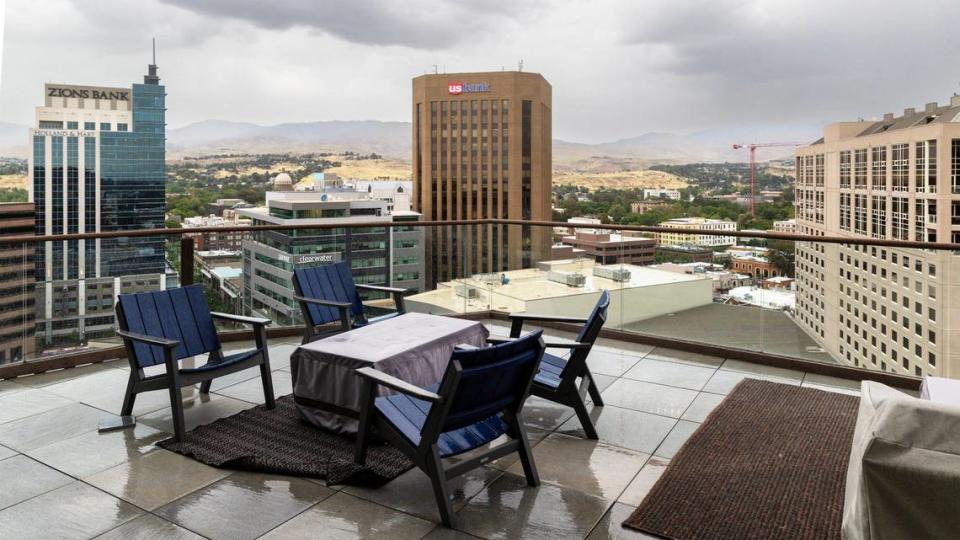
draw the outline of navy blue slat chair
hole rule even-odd
[[[329,265],[294,269],[293,281],[296,299],[300,306],[305,325],[303,344],[326,336],[384,320],[405,313],[404,295],[408,293],[407,289],[360,284],[355,284],[348,261],[343,261]],[[367,317],[364,312],[364,308],[360,295],[360,290],[390,293],[396,306],[396,311],[377,317]],[[340,328],[323,331],[321,327],[335,322],[340,322]]]
[[[521,409],[530,391],[532,380],[545,348],[540,332],[534,332],[522,338],[495,346],[455,350],[441,382],[426,388],[420,388],[372,368],[360,368],[356,373],[365,380],[355,460],[362,465],[365,461],[368,436],[373,429],[410,457],[412,461],[430,477],[442,521],[448,527],[453,527],[453,513],[447,481],[512,452],[518,451],[528,485],[539,486],[539,479],[521,416]],[[444,466],[442,459],[469,451],[492,441],[506,433],[511,440],[448,467]],[[377,385],[392,389],[399,394],[376,397]]]
[[[259,365],[267,409],[275,406],[265,327],[271,320],[214,312],[210,311],[201,285],[190,285],[181,288],[152,292],[120,295],[116,308],[119,329],[116,333],[123,338],[131,369],[120,416],[131,416],[137,394],[148,391],[167,389],[170,395],[176,442],[182,441],[185,430],[180,389],[201,382],[200,393],[209,393],[212,379]],[[214,324],[214,318],[253,325],[256,349],[223,356],[220,342]],[[193,368],[180,368],[179,360],[204,354],[209,355],[206,364]],[[156,365],[165,365],[166,372],[149,376],[145,375],[144,369]]]
[[[533,383],[532,394],[554,402],[573,407],[588,439],[598,439],[598,435],[585,403],[585,395],[588,391],[594,405],[601,408],[604,404],[601,395],[587,364],[587,358],[605,322],[610,301],[609,291],[602,291],[597,303],[587,319],[580,318],[520,313],[510,314],[511,324],[511,339],[519,337],[524,323],[528,321],[540,321],[566,323],[579,323],[583,325],[574,343],[546,343],[547,348],[565,348],[571,351],[567,360],[548,353],[544,354]],[[492,338],[488,341],[494,343],[505,341]]]

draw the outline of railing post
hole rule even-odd
[[[187,236],[182,236],[180,242],[180,255],[181,271],[180,280],[181,286],[184,286],[193,284],[194,268],[194,238]]]

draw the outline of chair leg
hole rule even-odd
[[[528,485],[532,487],[537,487],[540,483],[538,472],[534,461],[532,452],[526,432],[522,424],[522,419],[518,416],[516,420],[517,424],[516,430],[517,432],[517,437],[520,442],[520,446],[518,450],[522,466]]]
[[[209,394],[211,387],[212,383],[212,379],[202,382],[200,388],[200,393],[203,394]]]
[[[449,495],[445,473],[443,469],[441,459],[435,444],[432,449],[432,454],[426,458],[426,472],[430,478],[443,525],[449,528],[454,528],[454,515],[451,501]]]
[[[128,381],[120,416],[132,416],[132,412],[135,404],[136,396],[137,395],[134,390],[135,386],[135,378],[136,376],[132,368]]]
[[[174,427],[174,437],[176,442],[182,442],[185,434],[185,426],[183,405],[180,390],[181,389],[173,385],[169,389],[171,404],[171,414]]]
[[[354,462],[360,465],[365,465],[365,461],[369,442],[369,435],[371,419],[374,398],[372,385],[365,381],[362,386],[361,391],[361,401],[358,424],[358,429],[356,438],[355,455]]]
[[[588,410],[587,409],[585,404],[579,394],[576,394],[572,405],[575,411],[587,438],[594,440],[598,440],[599,438]]]
[[[260,365],[260,369],[263,386],[266,409],[273,409],[275,406],[275,401],[274,390],[272,384],[272,375],[270,370],[268,361],[265,359],[264,363]]]
[[[591,397],[593,404],[600,407],[604,406],[600,391],[591,373],[588,370],[585,376],[589,383],[588,391]]]

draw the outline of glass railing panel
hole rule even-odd
[[[612,293],[606,328],[636,334],[638,343],[625,354],[636,356],[647,337],[703,345],[912,376],[958,376],[950,341],[954,311],[950,303],[960,292],[950,277],[957,258],[953,251],[926,248],[863,246],[805,239],[795,241],[743,236],[726,245],[685,247],[654,245],[650,233],[622,225],[612,230],[596,223],[563,227],[465,223],[435,227],[344,227],[302,231],[243,231],[237,249],[199,249],[222,246],[208,232],[193,236],[192,272],[179,235],[160,235],[147,242],[138,237],[48,241],[3,245],[0,249],[0,276],[4,285],[0,297],[0,365],[26,361],[41,361],[120,345],[116,336],[115,305],[118,294],[173,288],[187,281],[202,285],[211,310],[271,318],[273,328],[302,325],[299,305],[293,301],[292,270],[348,260],[357,283],[412,289],[406,301],[408,311],[479,316],[526,311],[572,317],[587,317],[603,289]],[[370,317],[393,310],[393,300],[386,293],[363,293]],[[242,325],[219,323],[222,330],[243,329]],[[623,354],[626,346],[622,342],[608,352]]]
[[[35,360],[38,355],[37,343],[35,337],[36,300],[35,263],[34,247],[29,244],[17,243],[15,244],[0,244],[0,366]]]

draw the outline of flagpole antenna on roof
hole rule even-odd
[[[156,39],[152,37],[152,62],[148,66],[148,74],[144,76],[144,84],[160,85],[160,79],[157,74],[156,55]]]

